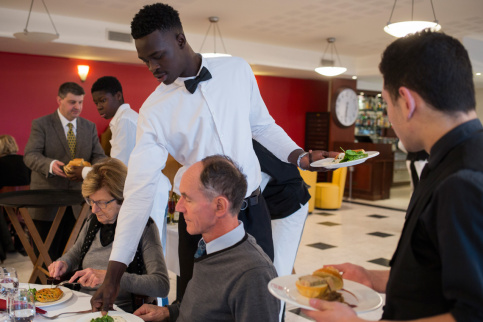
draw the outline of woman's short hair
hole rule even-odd
[[[92,170],[87,175],[82,185],[82,196],[87,197],[93,194],[102,188],[104,188],[117,200],[118,204],[122,204],[123,200],[123,193],[125,181],[127,174],[127,167],[120,160],[113,158],[106,158],[93,165]]]
[[[15,140],[12,136],[8,135],[0,135],[0,157],[17,153],[19,149],[17,144]]]

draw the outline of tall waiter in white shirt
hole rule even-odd
[[[121,161],[127,166],[131,154],[136,143],[136,130],[138,118],[138,113],[131,108],[129,104],[125,103],[122,85],[116,77],[110,76],[103,76],[95,81],[91,88],[91,92],[94,103],[101,117],[110,121],[109,125],[112,135],[110,142],[111,146],[110,156]],[[150,215],[160,230],[160,235],[163,242],[163,249],[165,249],[166,231],[165,218],[166,208],[166,204],[155,204]],[[73,167],[73,174],[67,176],[72,180],[82,180],[81,175],[84,179],[92,167]]]
[[[131,29],[138,55],[161,84],[156,89],[147,99],[141,108],[138,122],[136,147],[131,155],[125,190],[125,199],[119,215],[115,238],[105,281],[91,301],[94,310],[108,311],[118,292],[120,279],[128,263],[132,260],[136,250],[136,242],[140,237],[152,207],[154,194],[169,152],[184,167],[179,170],[175,179],[175,192],[179,192],[179,181],[186,168],[207,156],[217,154],[227,155],[240,165],[247,177],[248,187],[244,208],[239,215],[248,233],[255,237],[258,244],[273,260],[273,250],[269,213],[259,189],[261,178],[260,167],[251,142],[252,137],[283,161],[295,164],[309,170],[310,159],[317,160],[330,156],[329,152],[321,151],[306,152],[295,144],[271,117],[262,99],[254,76],[249,65],[243,60],[235,57],[206,59],[194,52],[187,42],[177,11],[167,5],[158,3],[145,6],[133,19]],[[183,284],[187,284],[192,271],[193,259],[200,236],[189,239],[182,215],[179,226],[180,276]]]

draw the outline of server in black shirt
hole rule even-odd
[[[459,41],[442,33],[424,31],[397,40],[386,48],[379,67],[384,79],[383,97],[388,105],[388,116],[396,133],[408,151],[426,150],[430,156],[410,201],[402,234],[390,264],[390,271],[370,271],[351,264],[337,265],[347,279],[353,279],[387,295],[382,319],[388,320],[449,321],[483,321],[483,126],[477,117],[472,68],[467,52]],[[352,321],[358,320],[353,311],[341,304],[313,300],[311,304],[322,311],[305,312],[316,320],[332,321],[336,312],[338,320],[343,316]]]

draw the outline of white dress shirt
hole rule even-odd
[[[175,192],[179,193],[179,182],[186,168],[208,156],[216,154],[228,155],[240,166],[248,181],[247,197],[259,186],[261,180],[260,167],[252,145],[252,136],[285,163],[290,153],[299,148],[275,122],[269,113],[261,97],[256,80],[250,67],[243,59],[234,57],[202,59],[200,70],[204,66],[210,71],[212,78],[199,84],[194,94],[189,93],[184,85],[184,81],[191,78],[179,78],[170,85],[160,84],[144,103],[140,110],[137,131],[136,146],[131,155],[124,193],[125,200],[119,213],[115,239],[110,260],[126,263],[130,263],[136,251],[136,246],[152,208],[156,189],[166,191],[162,204],[166,205],[169,187],[164,180],[160,180],[169,153],[184,167],[179,170],[175,178]]]
[[[127,166],[132,151],[136,143],[136,130],[138,118],[138,113],[131,109],[129,104],[123,104],[118,109],[109,124],[112,133],[112,137],[110,141],[111,147],[111,151],[110,153],[111,157],[118,159],[121,161]]]
[[[206,254],[210,254],[230,247],[242,240],[245,235],[245,231],[243,223],[244,222],[238,221],[239,225],[234,229],[227,233],[217,238],[206,244]]]

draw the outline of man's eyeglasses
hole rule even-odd
[[[106,209],[109,203],[110,203],[116,200],[114,197],[112,200],[106,201],[95,201],[87,197],[88,198],[85,198],[86,203],[92,207],[93,205],[94,204],[101,209]]]

